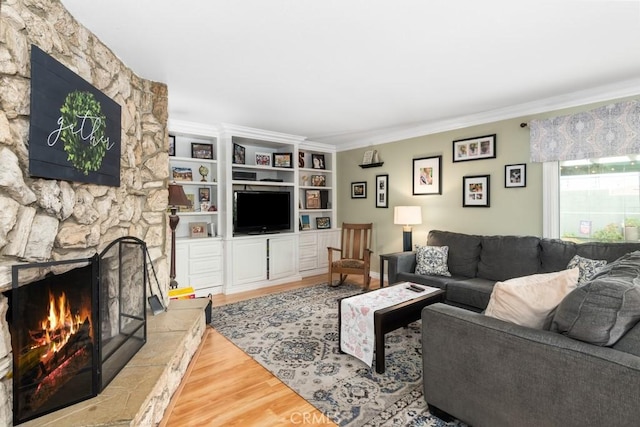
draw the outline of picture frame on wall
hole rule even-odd
[[[292,168],[292,153],[273,153],[273,167],[288,168]]]
[[[353,199],[357,199],[361,198],[364,199],[367,197],[366,190],[366,182],[352,182],[351,185],[351,198]]]
[[[492,158],[496,158],[496,134],[482,136],[471,138],[456,140],[453,141],[453,162],[457,162],[477,160]]]
[[[191,157],[197,159],[204,159],[213,160],[213,145],[204,143],[191,143]]]
[[[505,188],[509,188],[526,187],[526,164],[513,164],[509,165],[505,165]]]
[[[376,175],[376,197],[375,204],[376,208],[388,208],[388,174],[384,174],[382,175]]]
[[[235,164],[245,164],[245,155],[246,151],[245,147],[242,146],[238,144],[234,143],[233,146],[233,152],[232,163]]]
[[[467,176],[463,177],[463,207],[490,207],[490,175],[479,175],[475,176]]]
[[[170,134],[168,138],[169,140],[168,155],[174,157],[172,156],[176,156],[175,146],[176,140],[175,136]]]
[[[330,229],[331,227],[331,218],[329,217],[316,217],[316,228],[319,229]]]
[[[432,156],[430,157],[426,157],[413,159],[413,195],[425,195],[442,194],[442,156]]]

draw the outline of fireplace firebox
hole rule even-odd
[[[142,240],[132,237],[123,237],[112,242],[100,253],[90,258],[15,265],[12,269],[12,289],[5,293],[9,300],[8,320],[13,348],[13,421],[15,425],[98,395],[146,342],[146,285],[148,281],[146,263],[146,245]]]

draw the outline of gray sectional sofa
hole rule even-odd
[[[640,422],[640,323],[634,323],[640,315],[640,255],[638,243],[611,244],[601,243],[578,244],[528,236],[475,236],[433,230],[429,235],[427,244],[450,247],[448,264],[452,277],[415,275],[415,254],[405,253],[390,261],[389,282],[408,280],[446,289],[446,303],[427,306],[422,313],[424,396],[433,413],[443,418],[452,416],[474,427],[546,426],[637,426]],[[534,329],[480,314],[488,304],[494,282],[531,274],[563,270],[574,254],[593,259],[605,259],[610,262],[584,285],[570,292],[556,309],[550,330]],[[598,325],[627,320],[627,328]]]
[[[494,284],[498,281],[540,273],[556,272],[565,269],[575,254],[585,258],[612,261],[629,252],[640,250],[640,243],[602,243],[596,242],[579,244],[553,239],[540,238],[533,236],[489,236],[473,235],[437,230],[433,230],[428,233],[427,246],[448,246],[448,267],[451,277],[415,274],[416,264],[416,252],[400,253],[390,257],[388,261],[388,283],[407,281],[445,289],[446,295],[445,303],[479,312],[486,309]]]

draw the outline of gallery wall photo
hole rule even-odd
[[[29,175],[36,177],[113,186],[120,186],[121,130],[121,106],[92,85],[36,46],[32,44],[31,57],[31,102],[29,148]]]

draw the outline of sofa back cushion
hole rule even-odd
[[[640,321],[640,251],[636,251],[622,257],[612,263],[605,266],[586,284],[573,290],[560,304],[557,309],[550,329],[565,335],[571,338],[602,346],[610,346],[614,344]]]
[[[427,245],[432,246],[449,246],[448,257],[448,269],[451,274],[468,277],[475,277],[480,256],[481,245],[481,236],[436,230],[431,230],[428,235],[427,240]]]
[[[540,240],[540,249],[541,273],[555,272],[566,269],[569,262],[576,254],[578,245],[574,242],[544,238]]]
[[[526,276],[538,273],[540,269],[539,245],[540,239],[532,236],[485,236],[481,238],[481,250],[477,276],[483,278],[491,280],[502,281],[517,277]]]
[[[576,254],[586,258],[604,260],[612,262],[628,253],[640,250],[640,243],[632,243],[628,242],[624,243],[589,242],[576,245]]]

